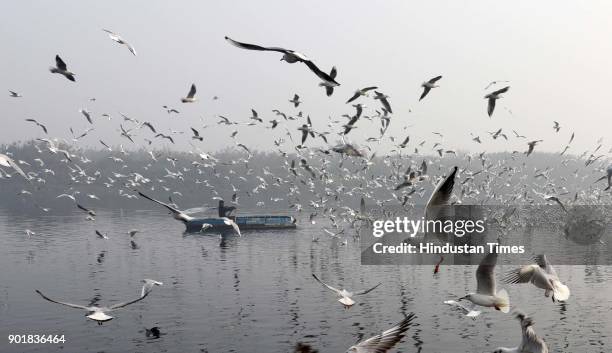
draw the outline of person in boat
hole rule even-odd
[[[226,217],[235,220],[235,215],[233,214],[236,210],[236,207],[232,206],[224,206],[224,202],[223,200],[219,200],[218,209],[218,216],[221,217]]]

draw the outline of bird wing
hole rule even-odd
[[[142,295],[136,299],[126,302],[120,303],[113,305],[108,308],[110,310],[115,310],[124,307],[142,300],[145,298],[149,295],[150,291],[146,291],[145,290],[144,295]]]
[[[238,225],[232,220],[226,217],[224,217],[222,218],[225,224],[232,226],[232,227],[236,233],[240,236],[241,236],[241,233]]]
[[[428,81],[428,82],[433,84],[434,83],[441,79],[443,77],[440,75],[438,76],[433,78]]]
[[[356,345],[358,352],[371,353],[383,353],[388,351],[404,337],[404,333],[408,330],[415,316],[413,313],[411,313],[396,325],[380,334],[361,342]]]
[[[381,282],[371,288],[354,292],[353,294],[356,295],[363,295],[368,293],[372,291],[378,287],[383,283]]]
[[[447,177],[441,180],[436,187],[426,205],[426,209],[432,206],[448,205],[454,186],[456,172],[459,169],[455,166]]]
[[[312,275],[315,279],[316,280],[321,284],[339,295],[341,295],[341,290],[338,289],[327,284],[323,282],[313,273]]]
[[[65,71],[67,68],[67,66],[65,62],[61,59],[59,55],[56,55],[55,59],[56,61],[56,65],[58,69]]]
[[[535,272],[539,267],[539,266],[535,264],[530,264],[532,265],[527,265],[517,269],[509,271],[504,277],[503,280],[506,283],[512,284],[527,283],[531,281]]]
[[[545,270],[545,272],[552,275],[557,276],[555,269],[552,266],[548,261],[546,255],[544,255],[546,254],[536,255],[535,260],[536,264],[540,267]]]
[[[135,48],[130,44],[126,42],[125,43],[125,44],[133,55],[136,56],[137,56],[137,54]]]
[[[359,91],[356,91],[353,96],[346,101],[346,105],[347,104],[353,101],[359,97],[360,95]]]
[[[335,66],[333,66],[330,72],[330,78],[331,76],[334,80],[337,74],[337,70]]]
[[[187,96],[187,98],[193,98],[195,96],[196,92],[196,88],[195,84],[192,84],[190,88],[189,92]]]
[[[328,74],[319,69],[313,62],[307,59],[306,60],[302,60],[310,69],[312,71],[321,79],[326,82],[333,84],[338,85],[340,84],[336,82],[334,78],[333,78]]]
[[[419,101],[423,99],[429,92],[432,89],[429,87],[425,86],[423,91],[419,99]]]
[[[179,210],[178,210],[167,204],[152,198],[138,191],[138,194],[144,198],[159,204],[165,207],[175,214],[180,214],[183,213]]]
[[[498,95],[504,93],[505,93],[509,90],[510,86],[507,86],[503,88],[493,92],[494,95]]]
[[[29,183],[30,179],[19,166],[19,165],[14,162],[11,158],[3,154],[0,154],[0,165],[1,165],[12,168],[16,171],[22,176],[23,176]]]
[[[195,129],[191,127],[192,132],[193,130],[194,136],[199,137],[199,132]]]
[[[89,308],[85,306],[81,305],[73,304],[65,302],[57,301],[50,298],[44,295],[41,291],[37,290],[34,291],[37,293],[44,299],[51,302],[74,308],[86,310],[89,310]]]
[[[489,98],[488,101],[488,105],[487,112],[490,117],[493,113],[495,107],[496,101],[497,100],[493,98]]]
[[[239,48],[250,50],[267,51],[272,51],[284,53],[290,53],[293,51],[278,47],[265,47],[253,44],[245,43],[236,41],[232,39],[225,35],[225,39],[231,44]]]
[[[490,295],[496,295],[496,286],[494,274],[494,271],[497,260],[497,252],[491,252],[482,260],[478,267],[476,272],[477,286],[477,293],[481,294]]]

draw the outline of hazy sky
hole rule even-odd
[[[573,131],[577,134],[571,152],[580,153],[595,146],[596,140],[610,133],[610,83],[612,79],[612,4],[608,1],[570,2],[548,1],[521,1],[503,2],[479,1],[276,1],[6,1],[0,14],[3,62],[0,79],[4,86],[25,96],[16,100],[1,93],[2,119],[0,143],[43,136],[40,129],[22,120],[31,116],[47,124],[52,137],[68,137],[70,125],[79,133],[89,126],[77,110],[87,108],[96,116],[95,131],[81,143],[98,146],[98,139],[129,146],[130,142],[118,136],[119,111],[137,119],[151,122],[163,132],[208,126],[202,133],[206,140],[199,145],[207,152],[231,144],[230,129],[216,124],[218,113],[239,121],[247,121],[252,107],[267,121],[275,118],[271,111],[276,108],[294,115],[299,109],[310,115],[316,130],[326,130],[328,116],[337,117],[355,110],[344,103],[356,88],[375,85],[388,95],[395,112],[389,134],[401,139],[411,134],[410,151],[420,140],[438,141],[431,131],[444,133],[444,147],[475,151],[526,150],[526,141],[513,138],[512,128],[531,139],[545,140],[536,150],[561,151]],[[226,43],[224,35],[246,42],[290,48],[303,52],[325,71],[337,65],[340,86],[331,98],[326,97],[315,76],[304,65],[279,62],[280,54],[241,50]],[[259,127],[240,126],[237,141],[261,149],[271,149],[273,139],[284,135],[283,125],[273,131]],[[484,87],[492,80],[510,80],[511,90],[500,102],[492,119],[487,118]],[[366,137],[376,135],[380,124],[363,120],[349,136],[354,143],[363,144]],[[77,77],[76,84],[47,71],[59,53]],[[113,29],[136,47],[138,57],[109,39],[101,28]],[[419,103],[422,81],[441,74],[440,86]],[[199,102],[192,104],[179,103],[193,81],[197,84]],[[486,132],[502,127],[511,141],[491,140]],[[304,102],[296,111],[288,101],[297,92]],[[165,104],[178,108],[182,115],[170,116],[160,107]],[[176,147],[188,148],[189,136],[183,134]],[[482,146],[471,141],[470,131],[482,138]],[[555,119],[563,127],[558,135],[551,129]],[[111,123],[99,117],[104,112],[115,116]],[[149,130],[140,130],[137,142],[150,135]],[[379,107],[377,102],[361,98],[368,107]],[[298,137],[295,121],[287,127]],[[390,149],[391,143],[386,139],[379,148]],[[605,138],[605,153],[610,147],[610,138]]]

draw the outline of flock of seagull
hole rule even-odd
[[[525,161],[542,140],[526,141],[527,151],[513,151],[510,161],[493,161],[484,152],[476,155],[467,154],[461,164],[446,172],[439,161],[448,156],[459,158],[458,152],[443,146],[443,135],[434,131],[437,140],[431,146],[432,155],[417,162],[403,153],[410,143],[410,136],[398,138],[389,134],[393,111],[389,97],[375,85],[358,89],[346,101],[355,111],[338,119],[329,118],[326,126],[300,111],[296,113],[273,110],[274,118],[267,122],[254,108],[246,123],[220,115],[216,124],[235,129],[229,137],[235,141],[240,131],[237,126],[261,126],[273,130],[283,125],[285,135],[293,144],[291,153],[281,148],[289,145],[284,136],[275,140],[274,145],[286,161],[281,170],[273,172],[268,166],[253,167],[248,164],[254,153],[244,144],[236,141],[235,147],[244,154],[235,160],[224,161],[198,147],[191,151],[190,167],[176,168],[178,160],[169,152],[147,151],[151,159],[143,171],[131,170],[122,157],[131,153],[122,146],[118,148],[99,140],[117,167],[116,171],[95,171],[85,166],[93,162],[82,151],[71,148],[94,130],[99,118],[84,108],[79,111],[92,127],[78,136],[71,127],[72,140],[57,138],[38,138],[34,143],[41,157],[29,162],[21,160],[8,151],[0,156],[0,179],[12,178],[11,169],[26,180],[32,189],[40,190],[56,171],[46,168],[42,157],[58,155],[68,171],[71,185],[101,184],[127,199],[146,199],[164,207],[180,222],[191,222],[194,218],[189,211],[181,211],[174,201],[163,202],[145,194],[140,190],[161,191],[180,196],[180,191],[166,187],[166,180],[188,181],[192,172],[196,172],[193,182],[214,195],[213,200],[223,200],[211,183],[212,179],[232,185],[232,204],[239,205],[239,197],[256,198],[268,189],[277,190],[280,196],[269,198],[272,203],[284,202],[297,212],[310,211],[309,219],[314,225],[317,217],[327,217],[334,229],[322,229],[332,238],[342,238],[347,228],[371,218],[365,207],[366,198],[382,209],[387,205],[415,206],[418,198],[430,192],[424,215],[430,218],[433,207],[471,201],[533,204],[553,202],[566,208],[583,203],[605,202],[612,184],[612,166],[606,167],[606,154],[601,151],[602,143],[578,156],[567,155],[559,169],[578,161],[585,164],[582,170],[575,169],[574,178],[590,187],[579,190],[569,190],[553,177],[554,166],[529,171]],[[493,308],[505,313],[511,310],[508,291],[497,289],[495,275],[497,253],[489,253],[476,270],[476,292],[444,303],[460,308],[468,317],[475,318],[481,314],[479,307]],[[509,284],[531,283],[554,301],[567,301],[571,292],[561,281],[545,255],[541,254],[533,262],[508,273],[502,280]],[[226,36],[227,43],[241,49],[282,53],[281,62],[303,64],[316,75],[327,96],[332,96],[338,85],[336,67],[324,71],[305,55],[293,50],[239,42]],[[173,144],[185,131],[159,132],[151,121],[142,121],[122,114],[118,132],[124,142],[145,147],[153,145],[153,139],[163,139]],[[349,348],[347,352],[382,353],[391,349],[402,339],[416,317],[411,313],[394,326]],[[160,282],[146,279],[139,296],[134,300],[108,306],[80,305],[54,300],[36,290],[43,299],[57,304],[85,310],[89,318],[101,324],[113,318],[109,313],[145,299]],[[516,348],[499,348],[494,352],[549,353],[547,345],[535,331],[534,320],[519,310],[513,311],[520,324],[523,339]],[[85,194],[72,185],[60,198],[68,199],[94,223],[97,215],[89,204],[101,198],[94,194]],[[380,121],[378,135],[368,138],[366,149],[348,141],[348,135],[363,120]],[[313,273],[314,280],[334,293],[344,307],[355,305],[354,297],[369,294],[382,284],[358,291],[336,288],[323,282]],[[57,54],[50,72],[75,82],[77,76]],[[485,95],[488,117],[494,114],[496,103],[511,87],[505,86]],[[426,98],[442,79],[440,75],[423,82],[419,101]],[[389,154],[378,158],[371,144],[389,141],[395,147]],[[112,40],[126,47],[136,57],[136,49],[118,34],[104,29]],[[179,101],[189,105],[198,101],[196,85],[192,83],[187,94]],[[202,142],[207,138],[201,128],[189,127],[189,141]],[[167,174],[162,178],[147,177],[148,169],[162,164]],[[391,175],[367,174],[378,163],[382,163]],[[527,175],[546,182],[536,190],[525,182]],[[251,179],[258,184],[254,189],[245,190],[234,185]],[[26,121],[50,135],[45,123],[28,117]],[[298,109],[303,102],[298,94],[287,100],[293,109]],[[357,100],[371,99],[380,105],[372,111]],[[425,150],[427,140],[413,146],[415,157]],[[489,133],[492,139],[503,137],[507,141],[509,136],[500,129]],[[359,210],[348,207],[349,197],[361,199]],[[341,142],[332,146],[328,141],[334,128]],[[179,109],[164,104],[167,115],[180,114]],[[328,148],[307,146],[319,138]],[[374,198],[374,189],[390,196],[386,199]],[[294,123],[298,124],[296,142],[289,126]],[[241,236],[240,229],[230,218],[225,220]],[[109,240],[108,234],[96,229],[98,238]],[[24,99],[22,94],[9,90],[11,98]],[[574,138],[573,132],[565,149],[559,155],[564,156]],[[562,127],[556,120],[552,129],[558,134]],[[607,188],[598,188],[596,183],[607,179]],[[508,81],[497,80],[490,83],[485,89]],[[37,192],[25,190],[20,194],[33,196]],[[139,231],[134,229],[127,233],[133,238]],[[527,138],[513,130],[514,138]],[[507,190],[505,194],[495,191],[500,186]],[[473,141],[481,144],[481,136],[474,136]],[[100,116],[112,120],[111,114],[105,113]],[[256,205],[263,206],[265,201],[260,199]],[[312,242],[318,242],[320,238],[313,236]],[[37,234],[27,229],[28,236]],[[441,260],[434,270],[439,271]],[[45,212],[49,209],[36,205]],[[515,178],[520,182],[510,183]]]

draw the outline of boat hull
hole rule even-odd
[[[291,229],[296,228],[295,219],[290,216],[237,216],[234,220],[239,227],[241,231],[248,230],[286,229]],[[205,230],[207,231],[231,231],[234,229],[229,225],[225,224],[222,218],[204,218],[192,220],[186,224],[186,232],[201,232],[203,224],[209,224],[212,226]]]

